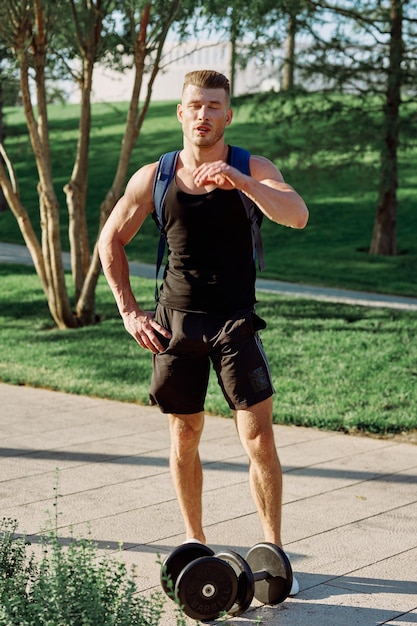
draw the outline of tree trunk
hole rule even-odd
[[[139,100],[145,68],[145,62],[147,53],[146,44],[146,36],[150,13],[150,4],[146,4],[142,12],[139,30],[135,45],[134,57],[135,69],[135,75],[122,145],[116,172],[113,182],[100,207],[100,219],[98,235],[120,196],[126,180],[131,154],[136,143],[140,129],[137,125],[139,106]],[[76,304],[76,316],[84,324],[92,324],[95,320],[95,291],[101,267],[96,238],[96,242],[84,282]]]
[[[4,127],[3,104],[3,80],[0,75],[0,145],[2,145],[4,141],[5,137]],[[5,212],[8,208],[8,204],[2,188],[0,185],[0,212]],[[0,165],[4,165],[4,161],[2,156],[0,154]]]
[[[90,263],[90,250],[86,214],[86,198],[88,183],[88,162],[91,121],[91,95],[94,58],[83,59],[83,75],[81,89],[81,109],[76,157],[70,181],[64,187],[69,219],[69,237],[71,256],[71,265],[75,291],[75,299],[79,298]]]
[[[72,0],[71,5],[76,30],[78,46],[82,59],[82,75],[79,82],[81,89],[81,109],[76,157],[70,181],[64,187],[69,217],[69,239],[70,243],[72,272],[75,289],[76,302],[82,293],[84,282],[90,268],[90,249],[86,213],[86,199],[88,184],[88,168],[91,122],[91,96],[94,66],[101,40],[101,33],[104,15],[106,10],[104,3],[99,3],[87,7],[88,27],[86,32],[80,25],[79,16],[74,2]],[[90,320],[94,319],[94,309],[81,320],[82,325],[92,323]],[[91,304],[94,308],[94,300]]]
[[[2,188],[0,186],[0,212],[6,212],[9,208],[7,201]]]
[[[35,70],[35,79],[38,113],[36,121],[32,104],[29,82],[29,49],[25,46],[18,51],[20,63],[20,84],[24,108],[31,142],[35,157],[39,178],[38,189],[42,236],[42,252],[45,270],[47,299],[50,312],[54,320],[59,328],[72,328],[77,326],[76,320],[71,308],[66,287],[61,248],[59,220],[59,204],[54,190],[49,141],[45,83],[45,59],[46,41],[44,37],[42,8],[40,4],[36,3],[36,33],[33,33],[33,42],[30,50]]]
[[[296,16],[290,14],[288,18],[287,27],[287,35],[285,43],[285,57],[282,72],[282,85],[281,87],[283,91],[288,91],[294,88],[294,83],[295,50],[295,38],[297,27],[297,23]]]
[[[230,32],[230,94],[233,99],[236,91],[236,80],[237,58],[237,50],[238,28],[238,23],[236,20],[235,11],[236,10],[232,9]]]
[[[371,254],[388,255],[395,255],[397,251],[396,246],[397,189],[398,185],[398,171],[397,154],[399,135],[399,114],[401,98],[401,66],[403,58],[402,24],[403,20],[402,7],[402,0],[391,0],[390,15],[391,29],[389,65],[388,72],[388,81],[384,111],[384,141],[381,152],[381,166],[380,173],[379,194],[370,252]]]
[[[28,214],[21,203],[17,190],[13,186],[10,179],[15,178],[9,174],[9,178],[0,160],[0,186],[11,209],[15,217],[25,242],[30,252],[35,268],[37,274],[40,280],[45,295],[48,296],[48,283],[42,251],[41,247],[34,231]]]

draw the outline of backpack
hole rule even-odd
[[[166,242],[166,238],[163,219],[165,199],[170,184],[175,174],[177,160],[180,150],[163,154],[160,158],[155,175],[153,187],[153,197],[155,210],[152,215],[160,233],[160,237],[158,246],[156,266],[156,278],[155,299],[158,300],[158,277],[164,255]],[[248,219],[251,224],[252,239],[254,259],[257,258],[260,271],[264,270],[264,259],[263,248],[260,230],[260,226],[262,219],[262,214],[254,202],[243,193],[239,191],[242,202],[245,208]],[[250,165],[249,167],[250,153],[246,150],[236,146],[231,146],[230,164],[245,174],[250,175]]]

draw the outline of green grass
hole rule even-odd
[[[274,421],[348,432],[362,432],[383,434],[410,431],[417,428],[417,342],[417,313],[295,299],[260,293],[257,311],[269,324],[261,336],[270,362],[276,392],[274,404]],[[0,380],[14,384],[26,384],[81,394],[147,404],[151,369],[151,355],[141,349],[125,331],[109,289],[102,276],[97,291],[97,309],[102,322],[93,327],[61,331],[52,326],[45,301],[36,276],[31,268],[0,265],[0,331],[1,335]],[[206,405],[207,413],[229,416],[230,412],[212,375]],[[145,308],[152,308],[154,280],[133,277],[132,284],[138,299]]]
[[[375,151],[368,150],[362,159],[340,165],[341,152],[346,143],[335,140],[333,152],[327,147],[325,166],[320,167],[317,153],[310,159],[302,157],[314,150],[314,133],[303,132],[302,122],[294,122],[292,132],[300,147],[297,158],[289,157],[287,147],[279,142],[286,138],[285,130],[257,121],[249,100],[236,101],[234,121],[227,132],[227,140],[269,157],[280,167],[287,181],[301,193],[310,209],[310,219],[307,228],[302,231],[287,229],[265,221],[263,231],[266,256],[266,270],[262,277],[303,283],[413,296],[417,296],[417,213],[415,209],[415,191],[417,184],[417,148],[400,152],[397,233],[399,255],[392,257],[370,256],[366,251],[370,245],[375,212],[378,181],[378,170]],[[112,181],[121,141],[127,107],[126,103],[94,104],[88,199],[88,222],[91,241],[95,241],[100,204]],[[74,105],[50,106],[51,141],[56,188],[62,206],[61,221],[63,248],[68,249],[67,218],[62,188],[70,176],[76,145],[79,107]],[[181,145],[181,129],[175,117],[175,103],[156,102],[152,104],[131,160],[130,175],[143,164],[157,159],[161,153]],[[36,191],[37,178],[22,109],[6,109],[6,121],[8,130],[7,147],[15,163],[20,183],[22,201],[30,213],[39,234],[38,201]],[[158,235],[154,222],[149,218],[128,249],[131,260],[155,262]],[[15,218],[7,211],[0,214],[0,241],[23,243]],[[316,128],[322,136],[325,131],[322,126]],[[338,127],[333,119],[332,132]]]

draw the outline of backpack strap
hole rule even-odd
[[[254,259],[257,258],[259,270],[262,272],[265,266],[264,258],[263,245],[261,235],[260,226],[262,219],[262,214],[254,202],[247,196],[239,190],[239,194],[246,211],[247,216],[251,224],[251,228]],[[244,174],[250,175],[250,152],[242,148],[235,146],[231,146],[230,164]]]
[[[178,158],[179,150],[163,154],[160,158],[155,175],[153,187],[153,196],[155,209],[152,215],[160,233],[160,237],[158,245],[156,268],[155,300],[158,300],[159,295],[158,284],[158,278],[164,255],[166,239],[163,220],[163,209],[166,196],[169,186],[175,174],[176,165]]]

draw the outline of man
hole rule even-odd
[[[272,425],[272,397],[274,391],[267,362],[258,333],[266,325],[254,312],[256,275],[250,227],[238,190],[254,201],[263,215],[276,223],[302,229],[308,221],[308,211],[303,200],[283,179],[282,175],[272,162],[262,156],[250,156],[250,175],[243,174],[228,163],[229,147],[225,142],[224,133],[232,120],[228,79],[218,72],[202,70],[186,74],[181,103],[177,108],[177,116],[183,131],[183,148],[179,155],[174,179],[168,191],[165,206],[165,224],[169,253],[159,300],[155,314],[141,310],[130,287],[128,264],[124,249],[153,210],[153,184],[157,163],[144,166],[133,175],[102,231],[99,247],[103,270],[114,295],[126,329],[142,348],[153,352],[153,371],[150,394],[152,402],[169,415],[171,442],[170,471],[184,520],[187,540],[206,541],[202,524],[202,470],[198,449],[204,421],[204,402],[211,360],[226,399],[233,413],[239,437],[248,456],[251,491],[258,510],[265,540],[282,547],[281,523],[282,472],[274,441]],[[292,596],[299,590],[295,579]]]

